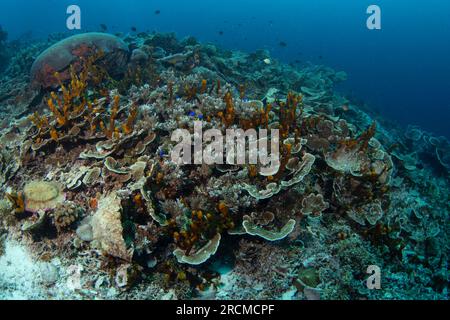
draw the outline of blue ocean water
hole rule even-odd
[[[80,5],[82,12],[82,32],[99,30],[99,24],[105,24],[110,32],[130,32],[132,26],[141,31],[176,32],[180,38],[189,34],[196,37],[201,41],[212,42],[226,48],[252,51],[262,48],[268,49],[273,56],[285,62],[308,61],[346,71],[350,78],[338,89],[365,102],[369,107],[377,110],[387,118],[403,125],[416,124],[429,131],[450,137],[450,100],[448,94],[450,86],[450,2],[439,0],[420,1],[416,0],[367,0],[334,0],[296,1],[292,0],[232,0],[221,2],[207,0],[173,1],[111,0],[1,0],[0,23],[12,39],[25,36],[44,37],[53,32],[66,32],[66,8],[72,4]],[[372,4],[380,6],[382,13],[382,30],[368,30],[366,26],[366,8]],[[279,46],[282,41],[286,46]]]

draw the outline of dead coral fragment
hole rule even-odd
[[[115,257],[128,261],[131,261],[132,255],[127,249],[123,236],[123,229],[121,221],[121,203],[116,193],[113,193],[108,196],[100,200],[98,210],[94,215],[91,222],[93,237],[96,242],[97,247],[106,254]]]
[[[25,210],[31,212],[37,212],[41,210],[47,211],[55,208],[66,199],[62,191],[61,186],[56,183],[51,182],[39,181],[34,181],[27,184],[24,188]]]
[[[182,263],[194,265],[199,265],[205,262],[212,256],[216,253],[220,243],[221,237],[220,233],[215,235],[213,239],[209,240],[207,244],[198,250],[194,253],[186,256],[184,251],[180,249],[176,249],[173,253],[177,259],[179,263]]]
[[[270,231],[262,228],[251,222],[250,218],[246,217],[242,223],[243,227],[248,234],[261,237],[269,241],[277,241],[283,239],[289,235],[294,229],[296,224],[295,220],[291,219],[278,231]]]

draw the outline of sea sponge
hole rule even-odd
[[[24,186],[25,210],[27,211],[36,213],[41,210],[47,211],[55,208],[61,203],[65,200],[65,196],[60,185],[56,183],[52,182],[38,181],[33,181]]]

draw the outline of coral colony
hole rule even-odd
[[[192,36],[178,41],[173,34],[141,33],[121,38],[103,33],[88,33],[62,39],[57,36],[20,47],[8,63],[0,79],[0,183],[0,253],[8,257],[15,252],[23,257],[24,278],[2,288],[0,296],[20,291],[28,298],[121,299],[432,299],[446,298],[448,281],[448,235],[450,143],[415,126],[402,131],[334,91],[334,85],[346,79],[346,74],[321,65],[282,65],[263,50],[248,54],[199,43]],[[381,270],[381,291],[365,284],[373,265]]]

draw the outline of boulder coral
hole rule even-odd
[[[128,47],[121,39],[109,34],[99,33],[87,33],[73,36],[65,39],[55,44],[40,54],[33,63],[31,70],[31,77],[33,87],[53,88],[58,86],[59,82],[54,73],[58,73],[61,80],[69,80],[70,76],[69,67],[73,64],[77,70],[77,61],[81,58],[86,58],[93,53],[100,50],[104,55],[100,61],[112,75],[124,72],[125,67],[128,61],[129,53]]]
[[[65,200],[65,197],[60,186],[57,183],[41,181],[33,181],[25,185],[23,193],[25,200],[25,210],[31,212],[37,212],[41,210],[45,211],[54,209],[61,203]]]

